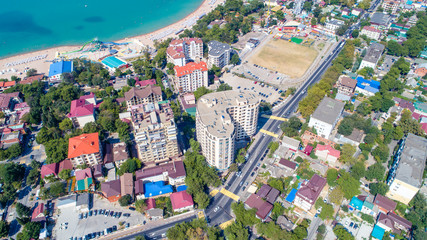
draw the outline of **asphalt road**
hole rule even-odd
[[[128,240],[133,239],[137,236],[144,234],[146,238],[147,239],[151,239],[153,240],[158,239],[162,239],[167,230],[177,224],[183,222],[187,222],[191,221],[197,217],[196,215],[191,215],[191,216],[176,221],[156,227],[140,232],[133,234],[120,238],[117,239],[122,240]]]
[[[241,177],[238,177],[234,174],[228,181],[226,185],[226,189],[240,196],[241,195],[243,186],[247,187],[254,177],[250,176],[253,170],[257,165],[261,165],[268,151],[267,145],[275,139],[271,136],[263,134],[256,139],[249,150],[249,159],[241,168]],[[288,102],[281,107],[276,109],[272,114],[276,116],[289,117],[297,107],[299,103],[304,97],[309,86],[318,81],[326,70],[330,65],[332,60],[335,59],[338,54],[342,49],[346,40],[342,40],[329,55],[325,57],[323,61],[306,82],[299,88]],[[231,210],[231,204],[233,200],[222,194],[217,194],[212,200],[210,205],[205,212],[210,225],[215,226],[232,219]],[[279,128],[281,123],[280,121],[273,120],[269,119],[262,128],[273,133],[277,133],[281,131]],[[214,211],[218,206],[220,210]]]

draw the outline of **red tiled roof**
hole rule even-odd
[[[24,79],[19,82],[21,84],[30,84],[35,81],[39,81],[43,79],[44,75],[45,74],[39,74],[32,76],[24,78]]]
[[[94,105],[92,104],[86,104],[86,103],[84,99],[76,99],[78,100],[73,100],[71,103],[70,113],[67,116],[68,118],[85,116],[92,115],[93,115],[94,111]]]
[[[317,145],[316,150],[317,151],[328,151],[328,155],[335,156],[333,157],[339,158],[340,156],[340,151],[335,149],[332,147],[328,145],[319,145],[321,144]]]
[[[319,176],[320,175],[314,174],[313,176],[307,184],[302,186],[297,192],[296,195],[311,203],[312,205],[316,201],[326,183],[326,179]]]
[[[190,206],[194,205],[194,204],[193,200],[190,194],[188,194],[186,190],[185,191],[177,192],[171,194],[170,197],[172,205],[173,210],[175,210]]]
[[[63,170],[67,169],[72,170],[73,168],[73,166],[70,160],[68,159],[64,160],[59,163],[59,168],[58,173],[62,171]]]
[[[149,198],[146,203],[147,205],[147,209],[145,210],[149,210],[155,208],[156,206],[155,200],[153,198]]]
[[[156,84],[156,80],[154,79],[150,79],[148,80],[138,81],[134,84],[141,87],[143,87],[149,85],[154,85]]]
[[[38,206],[34,208],[31,219],[33,220],[31,221],[38,219],[36,218],[44,217],[44,203],[40,203],[37,205]]]
[[[185,56],[184,51],[182,46],[169,46],[166,51],[169,56],[174,59],[185,58]]]
[[[177,77],[180,77],[189,74],[193,73],[195,71],[208,71],[207,64],[204,62],[202,61],[198,63],[192,62],[188,63],[184,66],[180,67],[181,66],[176,66],[174,67],[175,71]]]
[[[68,156],[68,158],[72,158],[80,156],[85,154],[89,154],[98,153],[100,150],[98,133],[93,133],[89,134],[84,134],[69,139]]]
[[[381,33],[381,31],[371,26],[365,26],[364,25],[363,30],[374,32]]]
[[[273,207],[273,205],[265,201],[259,196],[255,194],[252,194],[245,202],[245,204],[249,206],[250,208],[254,208],[257,209],[256,215],[260,218],[263,219],[265,219],[272,209]]]
[[[85,179],[86,178],[91,178],[93,177],[92,174],[91,168],[87,168],[83,170],[78,170],[75,172],[76,180],[76,181]]]
[[[394,211],[397,205],[397,203],[390,199],[380,194],[375,195],[374,204],[388,211],[388,212],[393,211]]]
[[[41,169],[40,175],[41,173],[41,178],[45,178],[45,176],[51,175],[55,175],[55,177],[58,173],[58,163],[53,163],[51,164],[43,165]]]
[[[121,177],[120,175],[121,189],[121,195],[124,196],[128,194],[133,197],[134,183],[133,178],[133,174],[131,173],[124,173]]]
[[[16,82],[14,81],[9,81],[3,82],[5,81],[0,81],[0,87],[5,88],[10,87],[16,85]]]
[[[130,100],[134,97],[145,98],[151,95],[152,94],[156,95],[161,96],[162,94],[161,88],[158,86],[147,85],[146,87],[139,89],[134,87],[124,94],[125,95],[125,99],[126,101]]]
[[[135,188],[135,195],[145,194],[144,193],[144,185],[142,180],[137,180],[134,182]]]
[[[291,161],[287,160],[283,158],[279,161],[279,165],[280,164],[287,167],[292,169],[295,170],[297,165],[297,164]]]
[[[421,123],[421,129],[424,130],[424,131],[427,135],[427,123]]]
[[[272,188],[272,187],[266,184],[265,184],[262,186],[261,187],[256,194],[257,195],[261,197],[261,198],[265,198],[268,194]]]

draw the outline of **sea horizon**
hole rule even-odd
[[[111,6],[107,3],[115,3],[111,0],[77,0],[67,5],[62,2],[55,4],[57,11],[49,14],[49,10],[45,9],[46,13],[36,11],[37,8],[44,9],[56,2],[52,0],[45,0],[35,3],[29,0],[21,0],[19,4],[15,2],[0,10],[0,59],[6,58],[22,54],[63,46],[78,46],[96,38],[102,41],[116,41],[153,32],[181,20],[193,12],[202,4],[203,0],[188,0],[184,1],[170,0],[158,0],[154,2],[147,0],[128,0],[125,6],[114,7],[114,15],[108,10]],[[22,9],[23,3],[29,9],[33,11]],[[61,13],[60,9],[68,10],[65,14]],[[129,10],[129,6],[135,6]]]

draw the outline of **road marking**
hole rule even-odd
[[[26,162],[26,160],[25,159],[21,159],[20,164],[25,164]]]
[[[215,189],[213,190],[209,193],[213,198],[219,191],[220,190]]]
[[[288,119],[276,116],[270,116],[270,119],[284,121],[288,121]]]
[[[278,135],[272,132],[266,131],[268,130],[261,129],[260,132],[261,132],[274,137],[277,138],[278,138]]]
[[[41,145],[37,145],[39,146],[35,146],[31,149],[36,150],[40,149]]]
[[[223,188],[219,191],[223,194],[232,199],[236,201],[239,201],[240,197],[229,191],[224,188]]]
[[[219,225],[220,228],[224,230],[224,229],[234,223],[234,219],[232,219]]]
[[[199,213],[198,211],[198,216],[200,219],[205,218],[205,216],[203,212],[204,211],[200,211]]]

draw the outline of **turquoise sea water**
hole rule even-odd
[[[203,0],[13,0],[11,1],[1,1],[0,12],[0,58],[21,53],[62,45],[76,44],[80,45],[96,37],[102,41],[110,41],[151,32],[166,26],[183,18],[196,9],[201,4]]]

